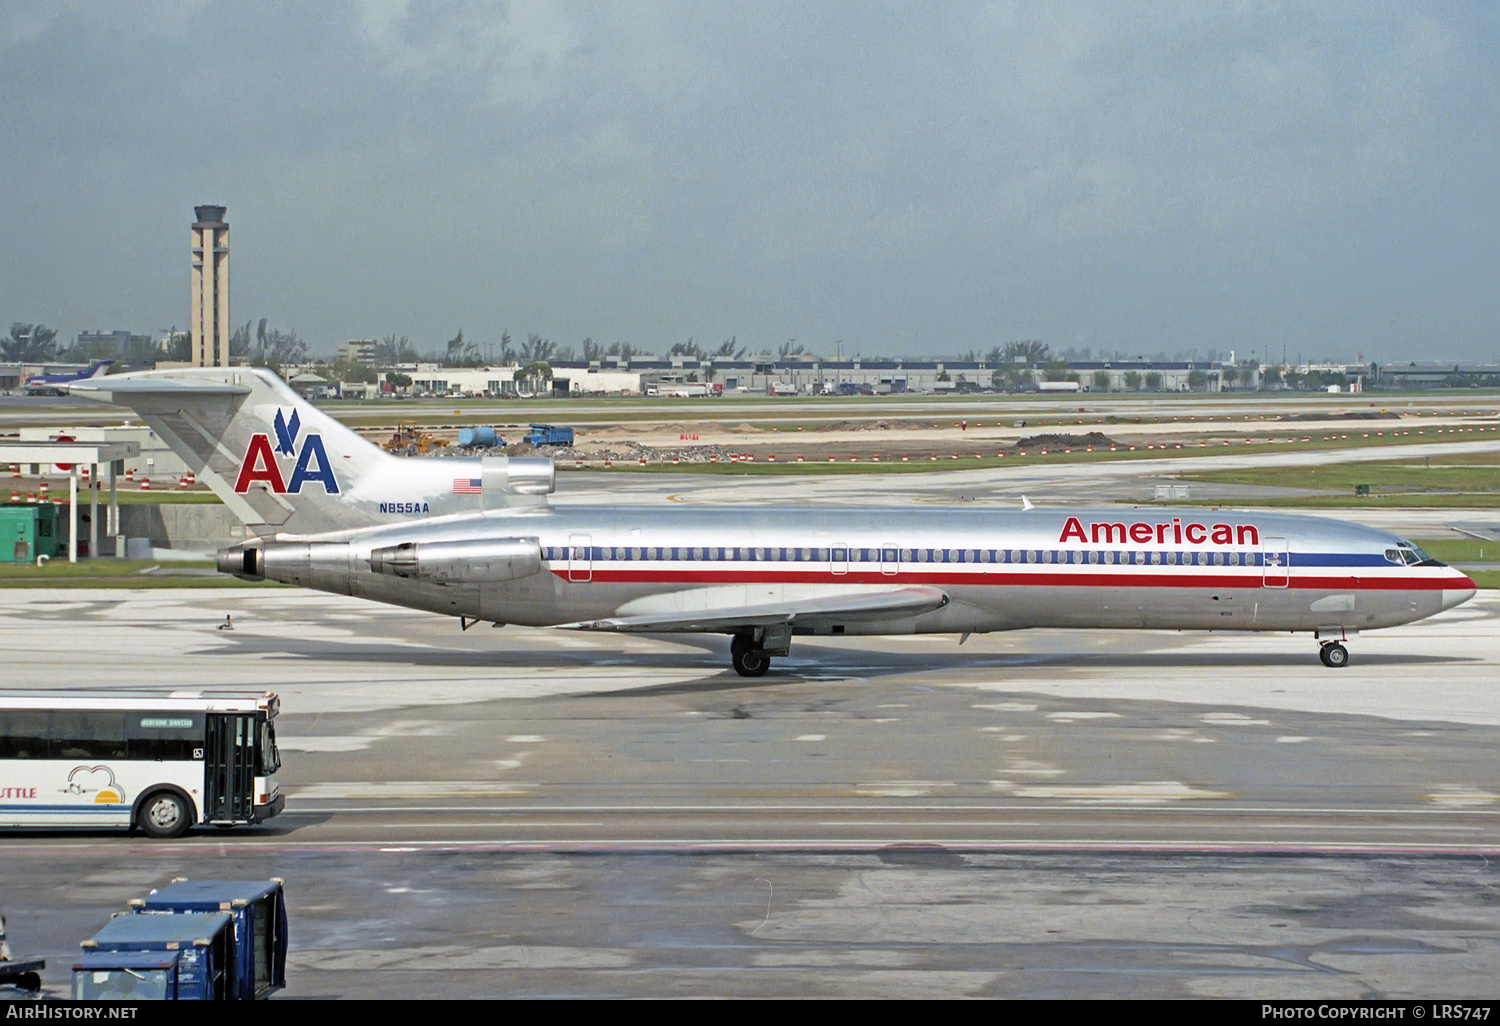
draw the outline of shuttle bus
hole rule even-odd
[[[93,692],[58,690],[0,690],[0,828],[137,827],[152,837],[175,837],[200,822],[223,826],[261,822],[278,814],[285,803],[274,776],[280,766],[273,723],[279,709],[279,697],[267,692]]]

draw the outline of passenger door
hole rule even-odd
[[[1263,586],[1269,588],[1285,588],[1289,586],[1289,551],[1288,540],[1284,537],[1267,537],[1262,544],[1261,550],[1263,569]]]

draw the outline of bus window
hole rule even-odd
[[[0,759],[43,759],[47,757],[48,735],[47,712],[38,710],[0,710]]]
[[[125,714],[121,712],[90,710],[74,711],[54,711],[51,716],[49,757],[65,759],[122,759],[126,757]]]

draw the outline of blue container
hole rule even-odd
[[[281,881],[177,880],[129,903],[141,915],[222,912],[232,916],[233,968],[230,998],[248,1000],[267,997],[273,990],[285,987],[285,968],[288,940],[287,910]]]
[[[476,446],[496,446],[504,443],[497,429],[493,427],[482,426],[461,428],[458,435],[458,444],[463,447]]]
[[[117,915],[90,939],[81,943],[86,952],[74,967],[73,996],[84,999],[111,999],[117,990],[135,988],[134,999],[157,998],[220,1000],[233,996],[237,981],[233,956],[232,917],[227,914]],[[143,989],[141,957],[146,952],[159,961],[153,963],[153,973],[159,970],[162,975],[153,977],[148,988]]]
[[[76,1001],[126,1001],[200,999],[205,996],[194,980],[183,978],[182,950],[167,950],[159,952],[109,951],[85,953],[73,966],[71,998]]]

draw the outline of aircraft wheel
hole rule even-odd
[[[1341,668],[1347,665],[1349,657],[1348,649],[1340,643],[1334,642],[1323,645],[1320,652],[1320,658],[1324,665],[1331,668]]]
[[[733,667],[739,675],[749,677],[759,677],[765,675],[769,668],[770,658],[766,654],[763,648],[747,636],[738,634],[733,637],[731,644],[731,654]]]
[[[185,832],[190,824],[188,809],[180,797],[168,792],[159,792],[148,797],[141,807],[139,817],[139,825],[145,833],[156,838],[175,837]]]

